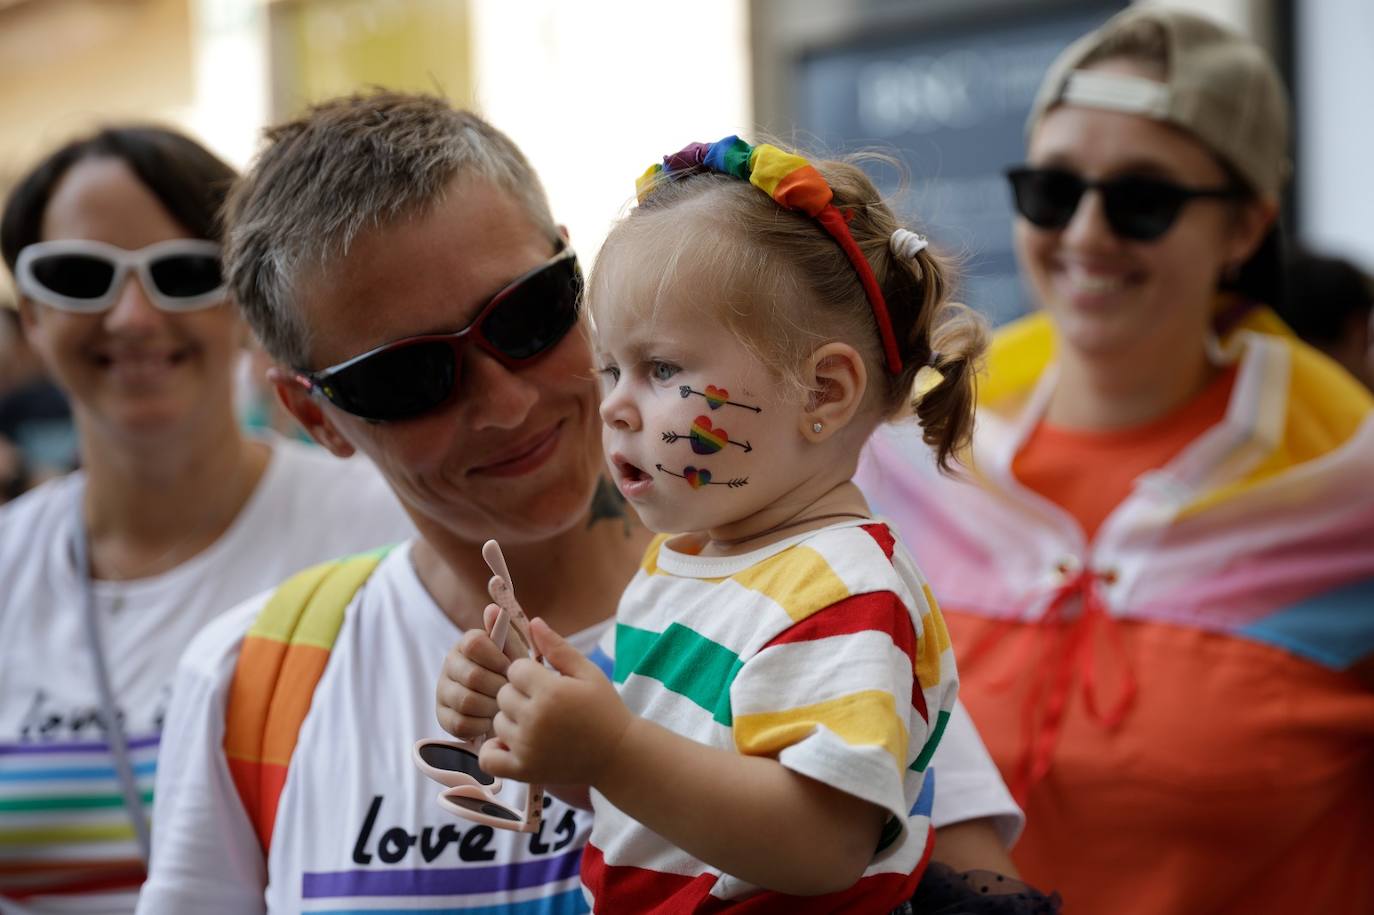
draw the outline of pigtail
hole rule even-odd
[[[983,318],[967,306],[952,301],[939,305],[933,320],[934,328],[930,336],[931,358],[928,366],[940,377],[933,385],[919,390],[911,403],[922,429],[923,440],[935,450],[937,465],[942,472],[951,473],[950,459],[966,451],[972,439],[976,398],[976,378],[987,343],[986,323]]]
[[[893,250],[885,271],[888,300],[901,304],[905,317],[904,373],[895,380],[894,397],[902,410],[914,413],[922,428],[923,441],[934,450],[939,471],[952,474],[952,463],[967,449],[972,437],[977,375],[988,338],[986,321],[976,311],[951,300],[958,270],[948,258],[925,245],[910,257]],[[903,247],[894,241],[893,248]]]
[[[932,248],[923,236],[904,227],[864,172],[852,164],[827,162],[819,166],[835,194],[837,205],[851,213],[849,228],[868,259],[879,281],[897,338],[903,368],[898,374],[884,374],[883,413],[890,419],[914,413],[922,428],[923,439],[933,450],[941,472],[953,473],[953,462],[967,449],[972,437],[977,375],[988,340],[987,323],[975,310],[951,301],[959,276],[959,265],[948,255]],[[849,282],[848,300],[856,313],[868,317],[867,301],[853,294],[854,283],[847,272],[831,266],[834,275]]]

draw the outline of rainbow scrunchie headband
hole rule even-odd
[[[855,269],[875,317],[889,373],[900,375],[902,363],[889,313],[876,276],[848,229],[846,216],[832,202],[833,192],[823,177],[806,159],[768,144],[752,146],[732,134],[712,144],[693,143],[649,167],[635,182],[639,203],[646,199],[661,178],[680,171],[707,170],[746,180],[766,193],[783,208],[801,212],[815,219],[838,244]]]

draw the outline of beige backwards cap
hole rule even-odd
[[[1291,168],[1287,154],[1289,114],[1283,83],[1267,54],[1249,39],[1197,14],[1164,8],[1135,6],[1126,10],[1072,44],[1054,61],[1041,86],[1026,125],[1028,134],[1052,106],[1063,103],[1122,111],[1169,122],[1193,135],[1238,171],[1258,193],[1277,198]],[[1119,34],[1141,22],[1154,23],[1163,33],[1167,54],[1165,81],[1079,68],[1082,63]]]

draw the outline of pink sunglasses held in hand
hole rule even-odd
[[[413,762],[426,776],[447,787],[435,799],[440,807],[460,817],[496,828],[525,832],[536,832],[541,824],[544,792],[539,784],[528,784],[523,811],[514,809],[496,796],[502,786],[501,781],[481,769],[478,760],[484,737],[469,741],[426,738],[415,742],[412,753]],[[542,658],[534,647],[527,617],[515,597],[509,571],[497,542],[489,539],[483,546],[482,555],[494,574],[488,585],[488,591],[498,611],[488,635],[503,651],[511,629],[527,649],[530,657],[542,663]]]

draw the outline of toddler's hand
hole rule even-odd
[[[436,690],[436,713],[440,726],[455,737],[470,740],[490,734],[498,708],[496,698],[501,688],[507,684],[506,675],[512,657],[498,648],[487,632],[481,629],[473,629],[466,632],[445,659]],[[485,624],[490,627],[500,609],[494,604],[489,604],[484,611]],[[507,651],[523,649],[523,644],[513,635],[507,639]]]
[[[508,681],[498,692],[499,713],[494,718],[494,732],[498,740],[486,742],[481,749],[480,766],[493,775],[527,782],[595,785],[634,717],[600,669],[538,618],[530,624],[535,645],[555,670],[550,670],[528,658],[515,661],[508,668]]]

